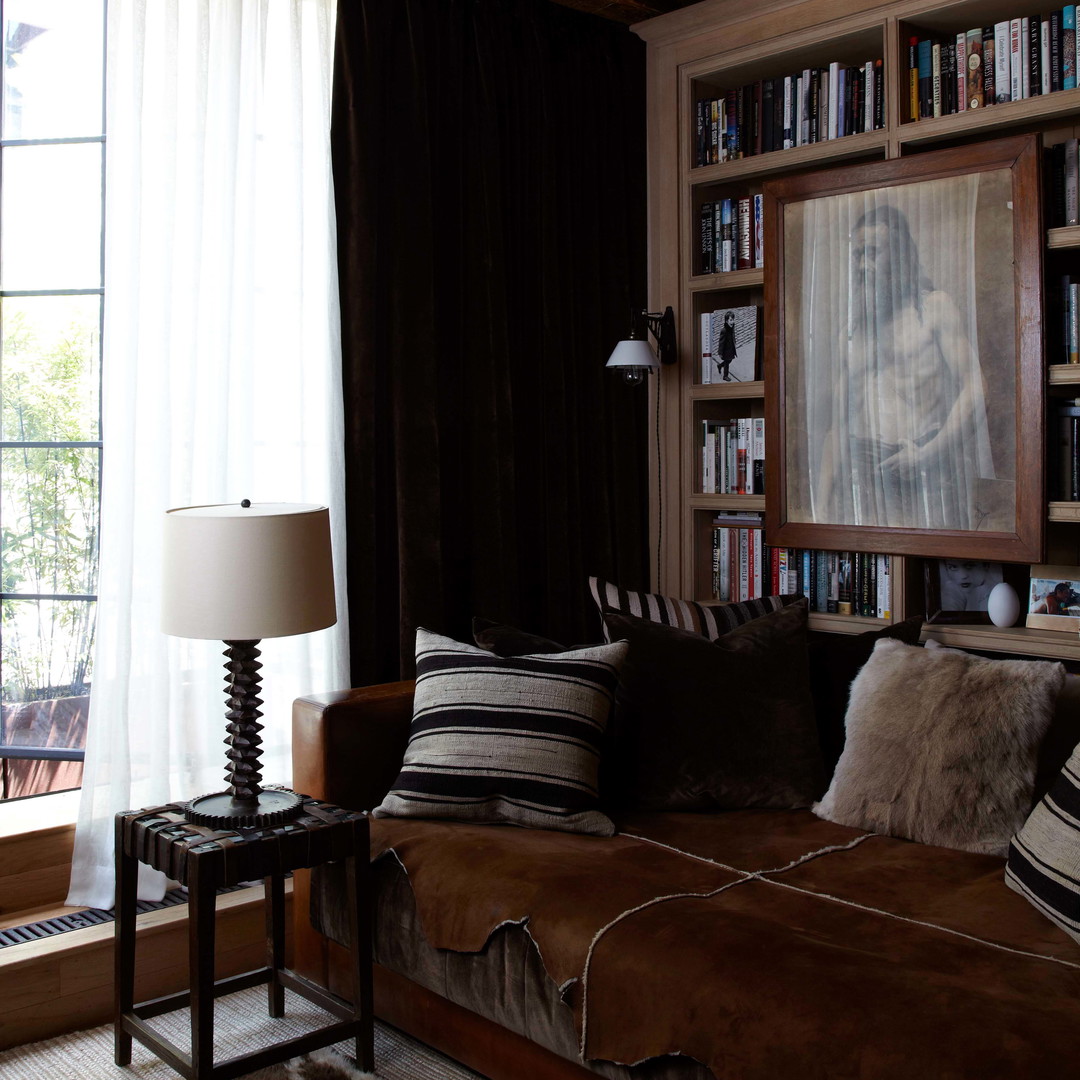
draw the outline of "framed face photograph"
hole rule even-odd
[[[1026,584],[1026,568],[1005,567],[1000,563],[958,558],[926,560],[924,564],[924,575],[927,622],[939,624],[989,624],[991,620],[988,611],[989,596],[995,585],[1007,580],[1022,593]]]
[[[1066,631],[1076,633],[1080,628],[1080,567],[1036,565],[1031,567],[1026,626],[1035,628]]]
[[[772,544],[947,557],[957,552],[982,561],[1036,562],[1042,555],[1042,351],[1039,288],[1041,275],[1037,139],[1025,136],[767,182],[765,186],[766,274],[765,378],[776,391],[767,397],[768,505],[766,525]]]

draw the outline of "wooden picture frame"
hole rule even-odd
[[[1024,595],[1028,584],[1028,567],[981,560],[952,559],[927,559],[923,564],[926,607],[925,612],[926,622],[933,624],[965,624],[988,625],[992,623],[987,608],[990,592],[996,584],[1004,582],[1012,586],[1020,597]]]
[[[764,185],[765,258],[766,530],[770,545],[1035,563],[1044,557],[1044,395],[1042,363],[1042,242],[1038,136],[1028,135],[770,181]]]
[[[1030,582],[1027,592],[1026,614],[1025,626],[1033,628],[1076,633],[1080,630],[1080,566],[1034,565],[1030,567]],[[1054,610],[1059,604],[1064,606],[1059,610]]]

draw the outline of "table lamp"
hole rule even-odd
[[[196,824],[227,829],[272,827],[299,815],[302,796],[281,788],[261,788],[260,662],[258,644],[261,639],[309,633],[335,624],[336,616],[328,508],[307,504],[243,503],[178,508],[166,511],[164,532],[162,630],[178,637],[223,640],[226,646],[227,791],[199,797],[187,805],[187,819]]]

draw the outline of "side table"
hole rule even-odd
[[[115,1029],[115,1064],[130,1065],[133,1036],[188,1080],[226,1080],[342,1040],[354,1038],[359,1069],[374,1069],[368,819],[366,815],[305,797],[300,816],[276,827],[227,830],[194,825],[186,820],[184,803],[116,814]],[[353,946],[353,1006],[285,967],[284,877],[289,871],[345,859]],[[134,1004],[136,887],[139,861],[188,886],[190,991]],[[336,1022],[296,1038],[214,1064],[214,998],[265,982],[270,1017],[283,1017],[286,987],[336,1017]],[[215,903],[217,888],[264,878],[267,943],[267,967],[218,981],[214,979]],[[185,1006],[191,1007],[191,1046],[189,1055],[153,1030],[145,1021]]]

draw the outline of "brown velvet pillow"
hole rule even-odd
[[[529,633],[507,624],[480,617],[473,617],[472,622],[473,637],[476,645],[501,657],[507,658],[526,655],[551,654],[568,651],[570,647],[565,646],[539,635]]]
[[[688,811],[756,807],[790,808],[809,806],[826,787],[809,687],[807,652],[807,602],[800,601],[735,628],[713,642],[693,632],[613,612],[604,613],[606,628],[612,640],[627,639],[631,645],[622,671],[616,701],[614,752],[626,802],[643,809]]]
[[[923,623],[922,615],[877,630],[855,635],[824,633],[811,639],[809,644],[810,686],[817,719],[822,750],[827,774],[831,775],[843,749],[845,737],[845,718],[851,684],[870,657],[877,641],[883,639],[897,639],[908,645],[918,645]]]

